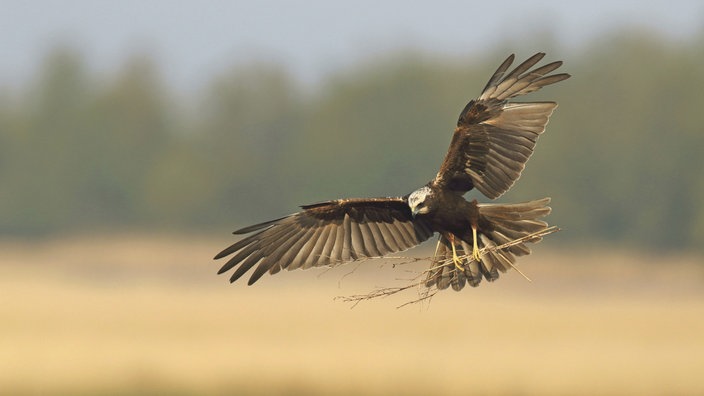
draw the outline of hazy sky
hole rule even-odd
[[[543,32],[553,34],[564,50],[569,51],[603,32],[633,26],[647,29],[673,40],[704,32],[704,4],[701,0],[663,1],[566,1],[554,2],[542,0],[472,1],[435,0],[426,2],[365,0],[345,1],[268,1],[68,0],[27,1],[23,0],[0,0],[0,48],[3,55],[0,65],[0,85],[16,85],[32,76],[47,50],[58,43],[67,43],[79,48],[94,71],[110,71],[120,67],[127,54],[140,51],[153,53],[171,84],[181,88],[195,87],[230,65],[260,59],[274,60],[286,66],[300,79],[310,82],[338,68],[399,48],[414,48],[459,56],[476,54],[508,39]]]

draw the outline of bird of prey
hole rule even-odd
[[[382,256],[414,247],[438,232],[439,240],[425,283],[427,287],[462,289],[466,284],[477,286],[483,278],[492,281],[512,267],[516,256],[529,254],[530,250],[523,242],[500,249],[496,247],[547,228],[547,223],[538,219],[550,213],[549,198],[514,204],[484,204],[466,200],[463,195],[474,188],[490,199],[498,198],[516,182],[557,104],[553,102],[516,102],[511,99],[569,78],[567,73],[550,74],[562,65],[561,60],[533,68],[546,54],[537,53],[510,71],[514,58],[513,53],[495,71],[478,98],[470,101],[461,112],[447,153],[436,177],[425,185],[405,196],[395,197],[340,199],[302,206],[300,212],[237,230],[233,234],[249,234],[217,254],[215,260],[233,255],[219,270],[219,274],[236,268],[229,281],[234,282],[254,267],[248,283],[252,284],[266,273],[275,274],[282,270],[305,269]]]

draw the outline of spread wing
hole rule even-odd
[[[530,70],[545,54],[539,52],[521,64],[508,74],[504,75],[513,62],[514,55],[509,56],[499,67],[489,81],[478,99],[470,101],[461,113],[448,151],[434,183],[439,186],[463,193],[475,188],[489,198],[494,199],[506,192],[520,176],[528,159],[532,153],[539,135],[543,133],[550,116],[557,106],[556,102],[509,102],[509,99],[535,91],[545,86],[567,79],[571,75],[564,73],[549,75],[563,64],[558,61]]]
[[[289,270],[331,265],[364,258],[377,257],[411,248],[428,239],[434,233],[425,221],[413,218],[405,199],[399,198],[344,199],[303,206],[302,211],[282,218],[240,229],[235,234],[255,233],[235,243],[218,254],[215,260],[234,254],[218,273],[223,273],[239,265],[229,280],[233,282],[257,265],[247,284],[251,285],[267,272],[274,274],[285,268]]]

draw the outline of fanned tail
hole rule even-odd
[[[550,198],[543,199],[515,204],[478,204],[481,228],[477,230],[477,246],[484,251],[479,262],[472,258],[472,242],[456,239],[455,246],[457,254],[462,260],[462,269],[458,268],[452,260],[452,248],[448,239],[441,235],[425,284],[428,288],[434,286],[438,289],[445,289],[451,286],[454,290],[459,291],[467,284],[473,287],[478,286],[483,278],[491,282],[499,278],[499,272],[505,272],[514,267],[517,257],[532,253],[524,241],[502,249],[496,249],[496,247],[547,229],[549,224],[537,219],[547,216],[552,209],[548,206]],[[543,238],[537,237],[529,241],[535,244]]]

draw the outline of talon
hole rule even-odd
[[[477,232],[476,227],[472,226],[473,244],[472,256],[475,261],[480,262],[481,260],[481,256],[477,241]]]

